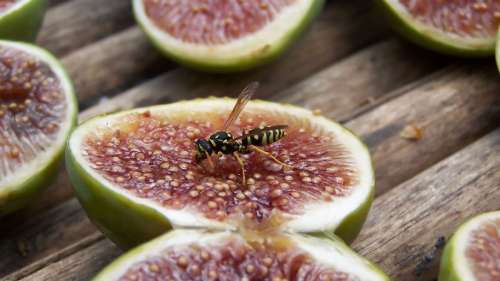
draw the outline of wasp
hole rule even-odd
[[[215,167],[211,159],[212,155],[220,156],[225,155],[233,155],[241,167],[242,181],[243,185],[246,185],[245,169],[244,162],[240,155],[254,152],[259,153],[271,159],[277,163],[289,169],[290,166],[280,161],[270,153],[260,148],[260,147],[271,144],[278,141],[287,135],[286,129],[289,127],[285,125],[270,126],[255,128],[248,131],[243,131],[242,135],[235,138],[228,130],[231,125],[236,121],[248,102],[255,93],[259,86],[259,82],[253,82],[246,87],[240,94],[235,105],[220,131],[215,132],[206,139],[199,139],[195,141],[196,155],[195,153],[196,162],[200,162],[206,159],[213,170]]]

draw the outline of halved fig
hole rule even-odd
[[[377,0],[392,21],[392,26],[415,43],[444,53],[465,56],[476,56],[493,55],[495,48],[495,37],[500,21],[500,0],[464,0],[452,1],[430,0]]]
[[[500,211],[493,212],[482,214],[471,219],[460,227],[446,246],[441,262],[439,281],[495,281],[500,280]]]
[[[0,38],[5,39],[24,41],[30,42],[34,41],[42,23],[47,4],[47,0],[0,0]]]
[[[322,7],[324,0],[278,0],[234,1],[218,0],[212,1],[196,0],[192,1],[172,0],[133,0],[135,18],[156,47],[167,56],[179,62],[198,69],[221,72],[244,70],[267,62],[280,55],[298,36],[308,25]]]
[[[161,234],[172,228],[191,227],[210,229],[265,228],[273,227],[283,231],[311,233],[336,233],[347,241],[352,241],[359,232],[371,204],[374,188],[374,176],[369,154],[365,146],[349,131],[324,117],[315,115],[310,111],[293,106],[261,101],[251,101],[230,130],[236,138],[242,131],[265,125],[288,125],[288,136],[270,145],[261,147],[292,167],[288,169],[259,153],[243,154],[247,178],[243,185],[240,166],[233,156],[212,157],[216,168],[211,170],[207,162],[195,163],[195,139],[207,137],[221,128],[235,103],[234,99],[208,98],[132,110],[93,119],[79,126],[71,136],[67,154],[67,165],[76,193],[89,216],[112,240],[125,247],[137,245]]]
[[[64,151],[65,144],[71,130],[76,122],[77,108],[71,82],[60,64],[54,57],[44,50],[29,44],[0,41],[0,216],[25,206],[41,188],[45,187],[53,178]]]
[[[175,230],[127,253],[111,264],[92,280],[97,281],[153,280],[164,281],[212,280],[225,281],[347,281],[386,281],[390,280],[381,270],[349,249],[345,244],[338,239],[333,240],[321,239],[315,237],[295,235],[285,235],[279,238],[248,241],[241,236],[230,232],[213,233],[193,230]]]

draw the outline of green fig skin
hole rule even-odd
[[[42,24],[47,6],[47,0],[29,0],[20,7],[12,11],[8,10],[2,15],[0,15],[0,38],[9,40],[30,42],[34,42]]]
[[[66,156],[66,164],[68,173],[78,199],[81,204],[85,209],[90,219],[105,235],[122,249],[129,249],[152,239],[162,234],[171,230],[172,226],[166,218],[152,208],[144,205],[138,204],[119,194],[109,189],[104,188],[96,180],[89,176],[74,158],[68,145]]]
[[[273,62],[289,49],[293,43],[299,39],[299,38],[310,25],[314,18],[322,11],[325,0],[310,0],[314,2],[309,11],[307,16],[303,17],[297,28],[289,32],[284,40],[277,42],[272,46],[267,47],[263,50],[257,50],[253,53],[245,57],[235,59],[224,63],[220,63],[209,61],[204,61],[194,60],[188,56],[184,56],[173,53],[156,38],[146,25],[139,20],[136,12],[136,8],[134,8],[134,13],[136,17],[136,21],[152,43],[164,56],[173,60],[178,63],[199,71],[213,73],[224,73],[243,72]],[[138,4],[134,0],[134,7]]]
[[[0,188],[0,217],[7,215],[25,207],[35,200],[38,195],[52,183],[55,181],[60,168],[63,164],[65,148],[61,147],[52,158],[46,161],[46,166],[31,177],[21,184],[14,187],[10,186],[5,188]],[[73,103],[71,107],[75,109],[74,112],[67,114],[72,114],[71,119],[71,128],[63,138],[68,139],[72,129],[76,127],[77,123],[77,115],[78,107],[76,98],[70,78],[64,70],[61,64],[57,62],[56,58],[44,50],[45,55],[51,58],[53,62],[52,63],[56,62],[58,64],[50,66],[59,68],[63,72],[64,78],[71,86],[70,92],[66,95],[70,97],[69,103]],[[39,47],[26,43],[19,43],[32,48],[40,49]]]
[[[337,246],[347,252],[351,252],[355,255],[357,255],[357,253],[355,252],[350,248],[348,243],[346,243],[345,239],[341,239],[341,238],[334,234],[331,234],[325,241],[336,244]],[[365,263],[370,267],[372,271],[376,272],[381,276],[383,276],[385,281],[391,281],[391,278],[380,268],[375,264],[368,260],[365,260]]]
[[[467,58],[480,57],[488,57],[494,55],[495,49],[495,44],[493,39],[487,44],[473,47],[469,46],[461,46],[459,44],[445,38],[441,38],[441,40],[434,38],[429,34],[425,34],[416,30],[416,28],[406,21],[388,2],[388,0],[376,0],[375,5],[380,14],[384,16],[389,26],[405,38],[419,46],[447,55]]]
[[[0,191],[0,217],[7,215],[23,208],[33,201],[40,193],[44,189],[50,185],[56,177],[59,170],[64,150],[61,150],[51,164],[45,168],[37,175],[28,180],[20,186],[13,190],[7,191]]]
[[[454,252],[453,245],[454,239],[452,238],[447,244],[444,251],[441,259],[441,263],[438,280],[441,281],[461,281],[457,272],[455,269],[453,264],[451,260],[453,255],[453,250]]]
[[[320,237],[324,237],[329,238],[333,236],[340,237],[345,243],[350,244],[354,241],[361,231],[364,224],[368,215],[369,211],[371,207],[374,195],[374,187],[372,190],[369,200],[366,201],[356,210],[343,220],[343,221],[337,228],[320,232],[310,233],[313,235]]]

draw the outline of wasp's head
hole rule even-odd
[[[207,158],[207,154],[210,155],[213,153],[213,150],[210,144],[207,140],[203,139],[199,139],[195,141],[196,152],[195,157],[196,161],[199,162]]]

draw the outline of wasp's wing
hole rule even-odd
[[[226,131],[236,120],[248,102],[254,94],[258,88],[259,87],[259,83],[257,82],[253,82],[250,84],[241,92],[233,109],[225,123],[222,129],[222,131]]]

